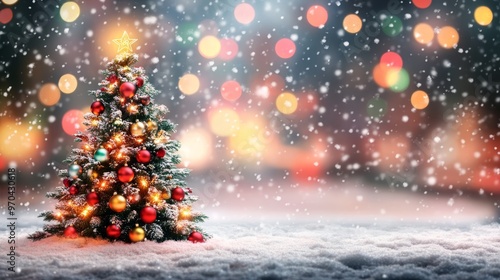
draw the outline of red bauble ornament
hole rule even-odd
[[[64,178],[66,179],[63,179],[63,185],[68,188],[69,187],[70,187],[71,182],[68,178]]]
[[[147,224],[152,223],[156,220],[157,213],[155,208],[154,208],[150,206],[146,206],[141,210],[140,215],[142,221]]]
[[[74,195],[78,192],[78,188],[77,187],[73,185],[73,187],[72,185],[69,189],[69,193],[72,195]]]
[[[184,199],[185,195],[185,194],[184,190],[180,187],[175,187],[177,188],[172,189],[171,194],[171,198],[177,201],[182,201]]]
[[[192,189],[191,188],[187,188],[187,192],[190,193],[192,193]]]
[[[166,151],[162,148],[161,148],[156,152],[156,156],[159,158],[163,158],[166,154]]]
[[[130,98],[133,96],[134,96],[136,88],[134,84],[129,82],[126,82],[121,84],[119,90],[121,95],[126,98]]]
[[[99,198],[96,192],[91,192],[87,194],[86,199],[87,203],[91,206],[93,206],[98,203],[99,203]]]
[[[137,77],[136,79],[136,83],[137,87],[142,87],[144,83],[144,79],[140,77]]]
[[[71,238],[77,238],[78,236],[78,234],[76,230],[73,226],[68,226],[64,231],[63,233],[64,237]]]
[[[144,150],[141,150],[137,153],[136,158],[139,163],[143,163],[145,164],[150,162],[151,156],[150,152],[148,150],[142,149]]]
[[[121,233],[121,229],[117,225],[111,224],[113,225],[109,225],[106,229],[106,233],[108,237],[115,239],[120,237]]]
[[[119,78],[115,75],[114,74],[110,75],[107,79],[110,83],[115,83],[118,79]]]
[[[91,111],[94,115],[98,116],[102,113],[104,112],[105,108],[102,102],[98,100],[98,101],[93,102],[91,105]]]
[[[147,105],[149,104],[151,99],[150,100],[150,96],[142,96],[139,98],[142,105]]]
[[[188,236],[188,240],[194,243],[200,243],[204,242],[204,239],[202,234],[196,231],[194,231]]]
[[[123,183],[127,183],[133,180],[134,176],[134,172],[133,172],[132,168],[131,168],[127,166],[122,166],[118,171],[118,177],[119,181]]]

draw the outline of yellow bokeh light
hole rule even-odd
[[[493,14],[490,8],[485,6],[481,6],[477,8],[476,9],[474,13],[474,17],[476,21],[479,25],[486,26],[490,24],[492,22],[493,18]]]
[[[33,127],[23,124],[17,123],[13,121],[2,119],[2,124],[0,127],[0,156],[1,156],[8,160],[26,160],[32,158],[38,158],[36,151],[42,148],[43,143],[42,139],[43,135],[39,130],[35,130]]]
[[[360,31],[362,27],[362,21],[360,17],[358,15],[354,14],[350,14],[346,16],[343,21],[343,26],[346,31],[350,33],[356,33]]]
[[[427,45],[427,44],[431,43],[434,38],[434,31],[432,27],[429,24],[425,23],[419,23],[414,27],[413,34],[415,39],[418,43]]]
[[[230,148],[235,151],[236,155],[241,156],[242,159],[249,160],[254,160],[257,158],[261,158],[266,148],[269,143],[270,136],[266,132],[264,121],[262,119],[255,117],[251,118],[241,124],[235,134],[230,137]]]
[[[200,86],[200,82],[197,76],[193,74],[185,74],[185,75],[181,77],[178,83],[179,90],[184,94],[187,95],[191,95],[195,93],[199,90]]]
[[[187,167],[198,169],[202,169],[208,166],[212,158],[212,149],[213,145],[212,136],[206,129],[200,128],[195,128],[182,131],[179,140],[183,144],[179,150],[179,154],[182,160],[182,164]]]
[[[418,90],[414,92],[411,97],[411,103],[414,108],[419,109],[423,109],[427,107],[429,103],[429,98],[426,92],[425,92],[421,90]]]
[[[18,0],[2,0],[3,3],[7,5],[12,5],[18,2]]]
[[[72,22],[76,20],[79,17],[80,13],[80,8],[78,4],[74,2],[70,1],[63,4],[60,9],[60,15],[63,20],[67,22]]]
[[[41,103],[47,106],[52,106],[56,104],[57,104],[60,99],[60,92],[56,85],[52,83],[47,83],[42,86],[39,91],[38,96]]]
[[[291,114],[295,112],[297,108],[298,104],[298,100],[294,94],[288,92],[284,92],[277,97],[276,102],[276,106],[279,111],[284,114]]]
[[[459,35],[456,29],[450,26],[446,26],[442,28],[439,31],[437,38],[439,45],[444,48],[449,49],[455,47],[458,43],[459,39]]]
[[[211,113],[209,119],[211,129],[213,133],[219,136],[228,136],[233,135],[238,128],[240,121],[238,113],[232,109],[228,108],[222,108],[215,111]]]
[[[221,49],[221,44],[218,38],[214,37],[216,36],[209,35],[202,38],[199,43],[198,46],[199,53],[205,58],[209,59],[217,57]]]
[[[66,74],[62,76],[61,76],[58,83],[59,88],[61,91],[62,92],[66,94],[69,94],[75,91],[77,87],[78,83],[76,77],[71,74]]]

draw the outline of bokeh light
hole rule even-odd
[[[191,95],[195,93],[199,90],[200,86],[200,82],[197,76],[193,74],[186,74],[180,78],[178,84],[179,89],[183,94],[187,95]]]
[[[78,4],[74,2],[70,1],[63,4],[60,9],[60,15],[63,20],[67,22],[72,22],[76,20],[79,17],[80,13],[80,8]]]
[[[84,114],[83,112],[79,110],[73,109],[74,110],[70,110],[65,113],[62,119],[62,127],[65,133],[72,136],[79,131],[84,132],[86,127],[83,123],[84,121]]]
[[[211,130],[215,135],[220,136],[230,136],[234,134],[237,130],[239,128],[240,120],[238,113],[234,110],[230,108],[217,108],[212,110],[209,114],[209,121]]]
[[[234,12],[235,19],[240,23],[243,24],[248,24],[250,23],[254,20],[255,16],[255,11],[254,9],[250,4],[246,3],[240,3],[235,7]]]
[[[235,40],[228,38],[224,38],[220,40],[221,48],[221,49],[218,56],[221,60],[228,61],[229,61],[235,58],[238,53],[238,45]]]
[[[391,15],[384,19],[382,23],[382,29],[385,34],[392,37],[399,35],[403,30],[403,24],[400,18],[396,16]]]
[[[3,3],[7,5],[12,5],[18,2],[18,0],[2,0]]]
[[[192,128],[181,131],[180,136],[178,140],[182,143],[181,147],[178,153],[182,160],[182,164],[186,167],[197,169],[202,169],[206,167],[211,162],[212,156],[212,149],[213,143],[212,136],[205,129],[201,128]]]
[[[308,23],[314,27],[323,28],[328,19],[328,13],[326,9],[322,6],[318,5],[314,5],[309,8],[307,12],[306,16]]]
[[[5,118],[3,118],[0,128],[0,156],[8,160],[14,160],[14,161],[39,158],[36,155],[36,150],[42,148],[43,143],[42,139],[43,135],[41,131],[33,128],[33,127],[19,122],[15,122]]]
[[[400,68],[399,69],[394,67],[387,66],[386,64],[379,63],[374,67],[373,72],[373,78],[374,80],[380,87],[387,88],[395,84],[397,81]]]
[[[66,74],[62,76],[61,76],[58,83],[59,88],[63,93],[68,94],[72,93],[76,90],[78,83],[76,77],[71,74]]]
[[[276,53],[280,58],[287,59],[291,57],[295,54],[296,50],[296,48],[295,43],[291,40],[287,38],[282,38],[276,43],[275,47],[275,51]]]
[[[390,89],[395,92],[401,92],[405,91],[408,87],[410,81],[408,72],[403,68],[401,68],[395,73],[391,73],[391,75],[395,75],[396,82],[390,86]],[[392,80],[392,77],[388,79]]]
[[[230,149],[234,150],[235,154],[243,160],[252,161],[256,159],[260,159],[271,141],[272,135],[267,134],[266,126],[266,122],[257,112],[254,115],[245,117],[240,123],[239,127],[229,139]]]
[[[414,91],[411,97],[411,103],[414,108],[418,109],[422,109],[426,108],[429,104],[429,98],[426,92],[425,92],[421,90]]]
[[[214,58],[218,56],[220,51],[221,51],[221,44],[219,40],[219,39],[214,36],[210,35],[209,35],[202,38],[199,43],[198,46],[199,53],[205,58],[209,59]]]
[[[10,8],[7,8],[0,10],[0,23],[5,24],[9,23],[12,19],[13,17],[13,13],[11,9]]]
[[[490,8],[485,6],[481,6],[477,8],[476,8],[474,13],[474,17],[476,21],[479,25],[486,26],[490,24],[492,22],[493,18],[493,14]]]
[[[427,8],[431,5],[432,1],[433,0],[412,0],[412,3],[418,8],[423,9]]]
[[[400,55],[399,54],[394,52],[388,51],[382,55],[380,59],[380,63],[385,65],[389,67],[393,67],[398,69],[402,68],[403,64],[403,61]]]
[[[295,112],[297,108],[298,104],[298,102],[297,97],[293,94],[289,92],[284,92],[277,97],[276,102],[276,107],[281,113],[286,114],[291,114]]]
[[[47,83],[42,86],[39,91],[38,96],[41,103],[47,106],[52,106],[58,103],[60,99],[61,94],[58,88],[55,84],[51,83]]]
[[[346,16],[343,21],[343,27],[347,32],[352,33],[356,33],[360,31],[362,27],[362,21],[360,17],[358,15],[354,14],[350,14]]]
[[[459,35],[456,29],[450,26],[445,26],[440,29],[438,34],[437,37],[438,43],[439,43],[441,47],[448,49],[455,47],[458,44],[459,40]]]
[[[383,99],[376,97],[368,101],[367,106],[367,113],[369,117],[376,118],[381,118],[386,114],[387,108],[387,102]]]
[[[221,92],[222,97],[227,100],[233,102],[239,99],[242,93],[242,89],[240,85],[237,81],[231,80],[232,81],[227,81],[223,83],[220,90]]]
[[[429,24],[425,23],[419,23],[414,27],[413,34],[415,39],[418,43],[427,45],[431,43],[434,38],[434,31],[432,27]]]

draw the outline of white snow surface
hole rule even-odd
[[[492,215],[487,202],[456,197],[451,207],[448,197],[428,197],[422,194],[396,193],[358,188],[324,190],[306,189],[280,193],[279,201],[267,191],[259,191],[218,194],[219,206],[215,207],[205,203],[204,211],[212,218],[201,226],[214,237],[203,244],[169,241],[162,243],[147,241],[134,244],[84,238],[70,239],[55,237],[35,242],[26,239],[27,234],[41,228],[42,222],[33,212],[28,212],[18,218],[16,250],[17,254],[16,263],[17,273],[8,272],[6,260],[7,246],[5,227],[0,230],[1,256],[0,279],[212,279],[500,279],[500,225],[484,218]]]

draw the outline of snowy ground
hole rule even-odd
[[[0,263],[0,278],[6,276],[10,279],[295,279],[337,279],[341,278],[392,279],[500,279],[500,224],[484,222],[491,210],[481,202],[455,198],[451,206],[448,197],[428,199],[423,195],[377,191],[377,195],[369,194],[374,190],[352,189],[324,190],[318,196],[318,189],[305,189],[292,192],[285,192],[278,198],[261,194],[270,192],[249,192],[239,198],[237,193],[221,194],[217,197],[226,202],[216,207],[207,207],[206,212],[213,218],[203,227],[215,237],[202,245],[180,242],[126,244],[80,238],[73,240],[54,237],[37,242],[26,241],[25,235],[41,225],[41,221],[28,214],[18,219],[25,221],[18,231],[17,262],[18,273],[7,273],[5,260]],[[2,233],[2,255],[5,256],[6,235]]]

